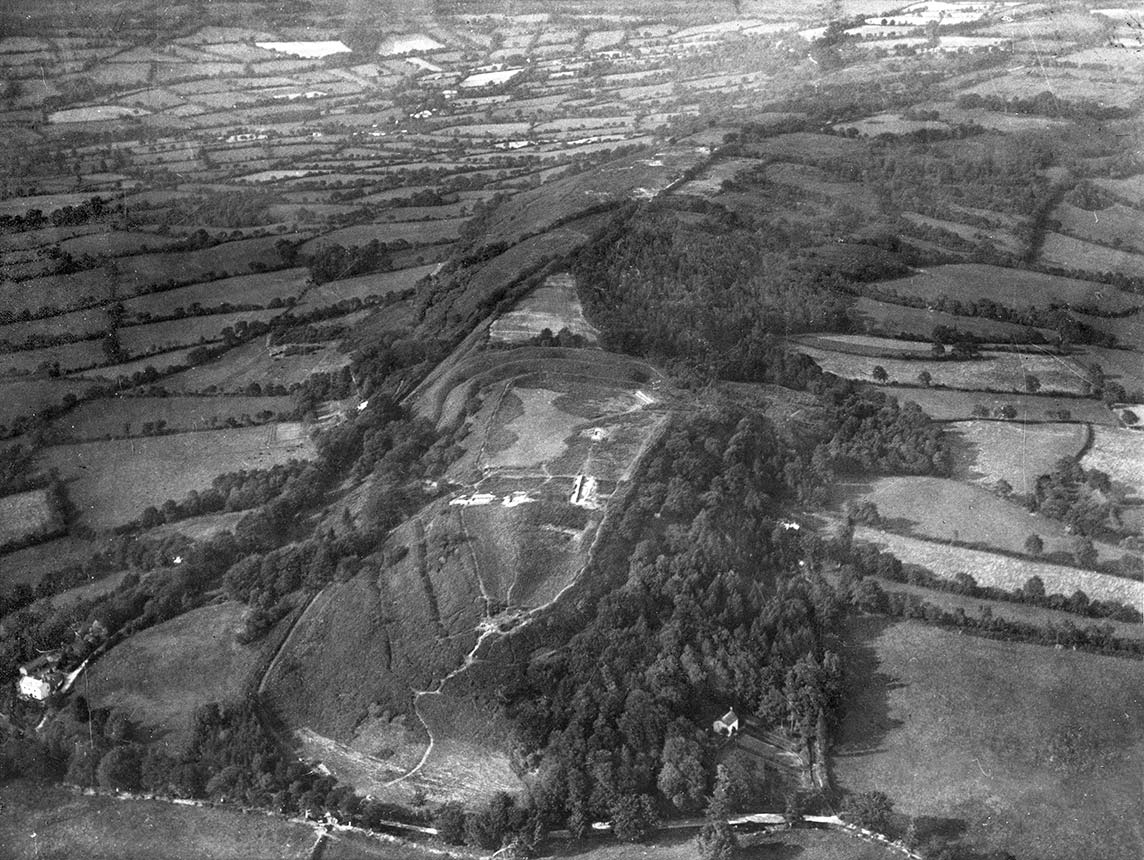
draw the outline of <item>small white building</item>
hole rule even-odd
[[[712,729],[715,733],[731,737],[737,734],[740,728],[740,723],[738,715],[730,708],[725,714],[714,721],[712,725]]]
[[[42,656],[36,660],[19,668],[19,677],[17,681],[17,693],[21,698],[44,701],[56,692],[64,682],[64,675],[57,670],[59,654],[51,653]]]

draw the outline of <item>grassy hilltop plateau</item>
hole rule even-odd
[[[0,574],[0,857],[223,858],[485,857],[1132,860],[1144,852],[1144,9],[1069,2],[675,2],[199,2],[11,0],[0,8]]]

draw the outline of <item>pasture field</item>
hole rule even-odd
[[[1011,255],[1020,255],[1024,248],[1023,243],[1009,232],[992,227],[984,228],[980,226],[935,218],[911,211],[902,212],[902,216],[908,225],[924,228],[920,234],[924,237],[929,229],[936,229],[970,243],[983,242],[991,244],[1000,250]]]
[[[1096,330],[1112,335],[1119,346],[1131,348],[1144,343],[1144,315],[1138,313],[1120,317],[1100,317],[1073,311],[1072,316],[1082,323],[1091,327]]]
[[[161,525],[146,531],[147,538],[159,539],[175,534],[180,534],[195,540],[204,540],[223,532],[233,532],[238,522],[249,513],[247,510],[203,515]]]
[[[235,326],[239,321],[268,321],[285,312],[281,309],[270,309],[206,315],[124,327],[118,329],[119,343],[130,354],[148,353],[160,349],[171,349],[183,346],[189,346],[221,340],[222,329]]]
[[[918,388],[905,389],[882,385],[878,389],[902,402],[915,402],[936,421],[962,421],[974,419],[973,411],[976,406],[986,406],[992,415],[1008,404],[1017,410],[1019,419],[1030,422],[1052,420],[1060,410],[1068,410],[1071,421],[1080,421],[1100,425],[1116,426],[1118,422],[1114,414],[1101,401],[1085,398],[1058,397],[1017,394],[995,394],[980,392]]]
[[[945,479],[922,477],[878,478],[862,496],[876,504],[883,521],[883,528],[894,532],[935,541],[956,541],[982,544],[1005,551],[1023,553],[1025,539],[1035,532],[1044,540],[1046,558],[1057,552],[1071,553],[1073,539],[1061,522],[1030,513],[1020,505],[997,497],[983,488]],[[1118,559],[1123,553],[1110,545],[1096,544],[1101,560]]]
[[[1102,427],[1096,429],[1092,446],[1081,463],[1085,468],[1102,470],[1110,475],[1115,482],[1122,485],[1128,490],[1130,498],[1134,498],[1138,501],[1144,501],[1144,434],[1136,430]]]
[[[171,350],[115,364],[100,364],[89,369],[76,372],[69,376],[70,380],[111,381],[116,381],[122,376],[129,376],[137,372],[145,371],[149,367],[161,372],[177,366],[188,366],[190,353],[197,347]]]
[[[162,250],[177,240],[171,237],[140,231],[108,230],[104,232],[96,232],[72,238],[60,243],[60,250],[77,259],[84,255],[122,256]]]
[[[1098,211],[1084,210],[1063,201],[1053,212],[1051,217],[1059,222],[1061,232],[1088,242],[1118,247],[1131,251],[1144,251],[1144,212],[1116,203]]]
[[[868,117],[835,126],[834,128],[840,130],[856,129],[860,135],[874,137],[884,134],[891,134],[895,135],[909,133],[924,129],[944,129],[949,126],[945,123],[940,121],[926,120],[910,120],[899,114],[886,113]]]
[[[1031,98],[1046,90],[1050,90],[1060,99],[1070,101],[1090,101],[1121,107],[1129,107],[1138,95],[1134,89],[1111,80],[1101,80],[1098,76],[1102,73],[1071,69],[1044,69],[1033,66],[992,78],[982,84],[960,91],[958,95],[972,92],[984,96],[998,96],[1002,98]]]
[[[1144,174],[1136,174],[1128,177],[1116,179],[1109,179],[1099,178],[1092,180],[1095,185],[1116,197],[1131,207],[1140,208],[1144,199]]]
[[[34,588],[43,576],[68,566],[81,563],[100,548],[95,542],[64,536],[0,556],[0,589],[7,589],[18,583],[24,583]]]
[[[82,310],[37,319],[0,324],[0,342],[6,341],[18,347],[28,343],[33,338],[56,338],[61,337],[71,339],[92,336],[106,332],[111,326],[110,320],[105,310],[101,308],[90,308]]]
[[[1130,400],[1144,400],[1144,361],[1144,356],[1141,352],[1092,346],[1077,347],[1076,353],[1079,363],[1088,367],[1094,363],[1099,365],[1107,379],[1118,383],[1124,387]],[[1130,344],[1136,347],[1144,347],[1144,341],[1130,340]]]
[[[460,229],[467,219],[455,218],[408,222],[394,222],[358,225],[339,229],[310,240],[300,245],[299,252],[304,255],[312,254],[323,245],[339,244],[344,246],[365,245],[374,240],[384,243],[392,243],[402,241],[415,245],[424,245],[455,241],[459,236]]]
[[[944,326],[959,329],[990,341],[1022,343],[1030,340],[1030,331],[1027,327],[980,317],[966,317],[924,308],[917,308],[859,297],[853,306],[851,314],[866,331],[892,337],[906,335],[929,340],[935,327]],[[1039,330],[1044,336],[1047,330]]]
[[[964,843],[979,851],[1000,850],[1052,860],[1073,860],[1084,855],[1120,860],[1139,857],[1138,823],[1144,815],[1144,797],[1139,790],[1139,775],[1144,767],[1144,699],[1139,694],[1139,663],[1133,660],[962,636],[915,622],[890,623],[883,619],[861,618],[851,622],[845,663],[850,667],[848,709],[831,758],[838,783],[849,791],[880,790],[889,795],[900,813],[923,817],[920,836],[943,827],[955,833],[965,825]]]
[[[718,195],[723,189],[723,183],[734,178],[741,171],[759,166],[760,162],[756,159],[742,158],[730,158],[718,160],[710,164],[701,172],[699,176],[679,186],[673,193],[680,194],[691,194],[709,198]]]
[[[741,846],[735,856],[747,860],[846,860],[899,860],[903,855],[888,848],[866,842],[834,831],[798,829],[769,834],[739,834]],[[624,843],[617,840],[592,840],[579,843],[553,840],[542,847],[544,857],[583,860],[695,860],[698,854],[695,836],[674,834],[669,832],[658,836],[649,844]]]
[[[927,356],[931,354],[932,344],[924,341],[908,341],[865,335],[805,335],[792,338],[792,342],[829,351],[876,357],[917,356]]]
[[[1144,624],[1115,621],[1107,619],[1086,619],[1069,612],[1013,602],[988,600],[878,578],[878,584],[885,592],[912,595],[951,613],[961,608],[969,618],[977,618],[987,610],[996,618],[1044,627],[1050,624],[1060,627],[1068,623],[1081,627],[1093,624],[1112,627],[1115,636],[1125,639],[1144,639]]]
[[[839,180],[820,167],[784,162],[769,163],[764,173],[767,181],[801,190],[811,196],[831,202],[837,201],[861,212],[868,217],[876,217],[881,211],[881,206],[874,191],[861,183]]]
[[[1083,372],[1066,357],[1037,353],[999,352],[982,351],[980,359],[963,361],[927,361],[861,356],[824,350],[799,344],[796,349],[814,359],[824,370],[845,378],[872,381],[874,368],[881,367],[887,372],[889,381],[907,385],[918,385],[918,374],[926,370],[932,375],[932,385],[972,391],[1024,392],[1027,373],[1039,379],[1041,390],[1050,393],[1084,394],[1086,386]],[[910,395],[900,395],[908,400]]]
[[[1079,588],[1091,598],[1116,601],[1135,606],[1144,605],[1144,583],[1061,565],[1014,558],[984,551],[962,548],[860,526],[856,531],[856,538],[882,547],[900,559],[905,564],[916,564],[945,579],[952,579],[958,573],[969,573],[981,585],[1001,587],[1010,590],[1023,587],[1029,578],[1037,576],[1043,580],[1047,593],[1073,594]]]
[[[1116,272],[1135,277],[1144,276],[1144,255],[1123,251],[1053,232],[1049,232],[1045,237],[1040,253],[1039,259],[1043,262],[1068,269],[1095,273]]]
[[[30,538],[45,537],[62,529],[64,524],[60,513],[52,503],[47,490],[41,489],[0,497],[0,547]]]
[[[984,298],[1009,307],[1047,307],[1053,304],[1100,307],[1114,312],[1140,306],[1136,297],[1103,284],[1029,271],[978,264],[952,264],[931,267],[909,277],[877,282],[879,288],[933,302],[944,296],[951,300],[969,303]]]
[[[242,469],[266,468],[295,459],[312,459],[316,452],[299,424],[281,423],[261,426],[53,446],[44,450],[38,462],[43,469],[57,468],[66,484],[69,496],[83,522],[96,529],[114,526],[135,519],[147,506],[159,506],[168,499],[180,500],[191,490],[205,490],[217,475]]]
[[[591,344],[596,341],[598,332],[585,318],[572,275],[562,274],[548,277],[544,284],[519,301],[513,309],[493,322],[489,332],[490,340],[511,343],[525,341],[540,334],[546,327],[553,335],[566,328],[573,333],[585,337]]]
[[[22,416],[30,416],[46,407],[61,403],[68,394],[79,397],[91,386],[86,383],[66,379],[37,377],[30,379],[0,379],[0,425],[7,425],[15,418]]]
[[[293,399],[288,396],[252,397],[239,395],[208,397],[113,397],[85,403],[70,411],[52,425],[75,441],[112,437],[142,435],[144,422],[164,421],[168,430],[202,430],[225,425],[228,417],[240,421],[248,417],[256,420],[260,414],[268,411],[280,418],[287,418],[294,409]]]
[[[9,353],[0,353],[0,377],[6,375],[21,376],[45,372],[57,363],[61,371],[65,373],[104,364],[107,359],[101,339],[89,340]]]
[[[953,435],[958,478],[979,481],[992,485],[999,480],[1007,481],[1015,494],[1022,495],[1032,492],[1037,478],[1052,471],[1058,459],[1078,456],[1088,435],[1085,426],[1079,423],[1023,424],[995,421],[968,421],[947,425],[945,429]]]
[[[808,159],[815,161],[828,161],[847,158],[863,151],[863,144],[845,137],[807,132],[796,132],[776,135],[757,142],[753,142],[744,147],[744,151],[753,158],[763,158],[773,161],[782,161],[801,162]]]
[[[431,274],[439,267],[435,263],[385,272],[369,274],[331,281],[312,287],[306,291],[303,299],[299,304],[299,311],[333,304],[343,300],[356,298],[364,299],[370,296],[383,296],[393,292],[401,292],[412,288],[423,278]]]
[[[349,363],[349,356],[341,352],[333,345],[321,345],[313,352],[286,355],[284,347],[268,347],[262,339],[256,339],[228,352],[211,362],[191,368],[166,378],[163,383],[168,390],[190,393],[219,391],[224,392],[243,392],[252,381],[264,386],[270,384],[280,384],[287,387],[302,382],[313,373],[337,370]]]
[[[265,306],[276,298],[285,299],[301,295],[305,290],[309,274],[307,269],[300,267],[270,272],[244,275],[199,283],[131,298],[122,303],[129,314],[139,315],[150,314],[156,316],[168,314],[178,307],[188,309],[196,304],[209,308],[218,306],[225,302]]]
[[[178,755],[190,740],[195,709],[206,703],[240,699],[249,676],[259,663],[259,643],[244,647],[235,641],[248,608],[239,602],[226,602],[196,609],[135,634],[114,646],[88,669],[82,685],[92,705],[123,710],[169,752]]]
[[[158,801],[123,800],[109,797],[85,797],[48,783],[17,780],[0,785],[0,797],[7,814],[0,819],[0,842],[7,857],[83,857],[95,860],[248,860],[255,857],[265,860],[307,860],[316,838],[311,827],[268,815],[250,815],[224,808],[195,808]]]

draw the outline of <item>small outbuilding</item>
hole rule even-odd
[[[733,709],[729,709],[726,713],[714,721],[712,725],[712,729],[715,733],[731,737],[737,734],[740,729],[740,723],[739,718]]]

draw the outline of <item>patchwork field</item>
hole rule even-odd
[[[495,342],[518,343],[537,336],[546,328],[554,335],[566,328],[574,334],[581,335],[591,343],[596,342],[598,331],[584,318],[582,306],[576,292],[576,286],[572,276],[563,274],[549,277],[543,284],[523,299],[509,312],[498,318],[490,327],[490,339]]]
[[[0,841],[8,858],[29,857],[55,858],[84,857],[93,860],[241,860],[257,857],[266,860],[306,860],[316,839],[313,829],[272,816],[244,814],[236,810],[191,808],[158,801],[126,801],[108,797],[85,797],[46,783],[19,780],[0,785],[0,797],[7,814],[0,818]]]
[[[953,436],[959,478],[993,484],[1004,479],[1016,494],[1023,495],[1031,492],[1039,475],[1050,473],[1059,459],[1078,456],[1086,441],[1089,432],[1083,424],[1020,424],[996,421],[965,421],[945,427]]]
[[[82,563],[98,548],[92,541],[63,536],[13,552],[4,554],[0,559],[0,589],[7,590],[17,583],[25,583],[34,588],[43,576],[72,565]]]
[[[860,526],[856,531],[856,538],[882,547],[897,557],[905,564],[916,564],[943,578],[952,579],[959,573],[969,573],[980,585],[995,586],[1011,590],[1023,587],[1029,578],[1037,576],[1043,580],[1047,593],[1071,595],[1079,588],[1091,598],[1116,601],[1135,606],[1144,605],[1144,583],[1066,566],[1013,558],[983,551],[962,548]]]
[[[247,647],[237,643],[236,636],[243,628],[242,618],[249,608],[234,601],[199,608],[143,631],[116,645],[89,668],[83,681],[85,693],[93,705],[122,710],[146,729],[152,740],[161,743],[171,754],[178,754],[190,740],[195,710],[202,704],[240,699],[250,675],[260,660],[259,642]]]
[[[57,468],[82,522],[98,530],[133,520],[148,506],[159,506],[168,499],[180,500],[191,490],[206,490],[216,475],[243,469],[267,468],[294,459],[311,459],[316,451],[300,424],[284,423],[260,426],[129,439],[60,445],[47,448],[38,461],[43,468]]]
[[[832,757],[838,784],[851,791],[879,790],[889,794],[899,812],[920,817],[919,829],[956,835],[967,826],[965,841],[978,851],[1001,850],[1053,860],[1074,860],[1082,855],[1124,860],[1139,856],[1138,824],[1144,813],[1138,778],[1144,765],[1144,701],[1139,692],[1139,662],[969,637],[915,623],[893,623],[871,618],[852,621],[846,657],[851,702]]]
[[[938,542],[949,541],[981,544],[1009,552],[1024,553],[1024,540],[1031,534],[1038,534],[1044,541],[1046,558],[1052,558],[1054,553],[1071,553],[1075,539],[1060,522],[1031,513],[1019,504],[1002,499],[980,487],[944,479],[921,477],[878,478],[872,485],[860,485],[854,489],[870,488],[860,496],[875,503],[882,519],[882,527],[890,531]],[[1122,552],[1106,544],[1098,544],[1097,549],[1102,560],[1120,558]],[[839,491],[847,489],[844,484]]]

